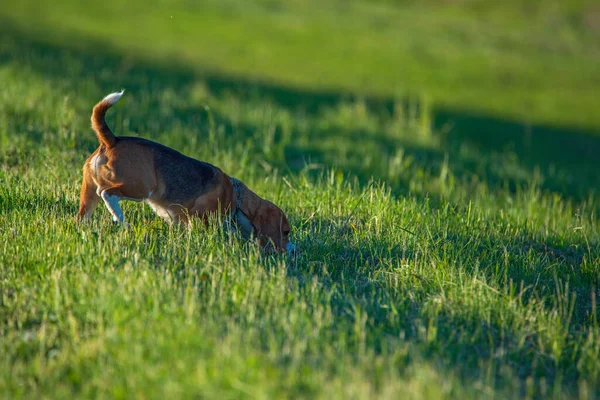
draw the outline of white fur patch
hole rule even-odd
[[[112,105],[116,103],[122,96],[124,92],[124,89],[122,89],[121,92],[116,92],[109,94],[102,100]]]
[[[113,220],[116,222],[125,223],[123,213],[119,205],[119,200],[122,199],[118,196],[108,194],[106,190],[102,192],[101,197],[104,201],[106,206],[113,216]]]
[[[168,208],[166,208],[156,203],[155,203],[148,199],[146,199],[146,203],[150,205],[150,206],[157,215],[165,220],[169,223],[173,223],[174,217]]]
[[[107,160],[106,156],[98,154],[96,154],[90,161],[90,165],[95,174],[98,174],[98,171],[101,165],[104,165],[107,161]]]
[[[246,239],[250,237],[253,232],[254,234],[254,227],[248,218],[238,209],[239,210],[235,213],[234,217],[241,229],[243,235]]]

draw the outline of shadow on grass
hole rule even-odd
[[[307,229],[318,239],[306,244],[305,254],[298,261],[290,263],[289,277],[309,286],[317,276],[323,286],[337,289],[331,301],[340,329],[348,328],[348,321],[355,322],[357,306],[366,316],[366,347],[383,354],[390,344],[400,338],[399,342],[419,348],[419,354],[434,361],[444,360],[445,365],[467,382],[492,378],[499,386],[505,378],[516,377],[524,396],[528,377],[533,377],[536,396],[542,396],[541,385],[552,385],[557,379],[566,387],[576,388],[581,375],[572,357],[582,357],[578,348],[585,339],[593,313],[600,317],[589,294],[598,286],[598,276],[589,277],[581,270],[587,250],[563,246],[552,246],[523,237],[513,238],[509,245],[501,238],[490,238],[489,243],[475,246],[470,237],[457,237],[413,241],[408,233],[406,241],[413,244],[401,246],[382,237],[366,240],[357,236],[346,220],[313,220]],[[558,309],[569,310],[557,289],[556,276],[569,276],[569,272],[578,271],[569,278],[570,290],[576,294],[572,317],[561,315],[561,321],[571,339],[559,345],[565,347],[557,360],[549,346],[549,337],[545,337],[539,326],[525,326],[509,304],[513,301],[544,301],[549,311]],[[464,286],[475,296],[477,291],[485,291],[487,300],[474,305],[451,288]],[[454,281],[442,289],[439,282],[447,279],[448,269],[455,269],[453,276],[460,276],[462,270],[468,275],[463,282]],[[511,254],[511,265],[526,265],[531,269],[497,267],[505,256],[505,249]],[[424,268],[415,270],[411,265],[418,261]],[[454,264],[458,260],[464,261],[465,265]]]

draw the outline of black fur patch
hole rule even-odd
[[[163,177],[166,188],[165,195],[165,200],[175,203],[182,203],[198,196],[213,189],[218,182],[217,168],[210,164],[186,156],[175,150],[161,144],[144,139],[138,138],[134,138],[138,143],[146,145],[152,149],[154,154],[156,167],[158,175]]]

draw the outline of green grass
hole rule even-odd
[[[588,15],[592,5],[531,2],[530,8],[510,2],[498,7],[474,0],[463,4],[398,2],[326,2],[317,10],[311,2],[226,2],[159,2],[144,11],[132,1],[83,5],[67,1],[46,9],[29,1],[11,2],[0,9],[0,332],[0,397],[93,397],[426,398],[600,398],[600,334],[597,304],[600,281],[600,156],[596,92],[599,50]],[[123,209],[133,228],[127,231],[111,224],[109,213],[101,205],[88,225],[75,224],[82,163],[97,144],[89,125],[90,107],[104,95],[123,86],[127,94],[107,115],[117,135],[140,135],[217,165],[282,207],[291,219],[293,240],[303,251],[294,259],[267,255],[217,225],[170,228],[144,205],[125,203]],[[511,72],[507,82],[500,71],[488,71],[481,54],[492,54],[499,69]],[[412,72],[409,79],[396,72],[400,64]]]

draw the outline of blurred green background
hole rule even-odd
[[[118,55],[123,68],[138,59],[174,68],[180,67],[200,76],[220,77],[228,83],[261,83],[271,87],[329,94],[357,94],[384,99],[395,99],[415,96],[432,102],[437,109],[460,113],[483,115],[516,121],[524,125],[537,124],[600,130],[597,95],[600,82],[600,7],[594,1],[574,0],[486,1],[482,0],[366,1],[260,0],[256,1],[214,0],[199,1],[167,0],[144,2],[110,0],[99,2],[64,0],[52,3],[25,0],[2,3],[3,24],[28,37],[95,52],[99,56],[109,53]]]

